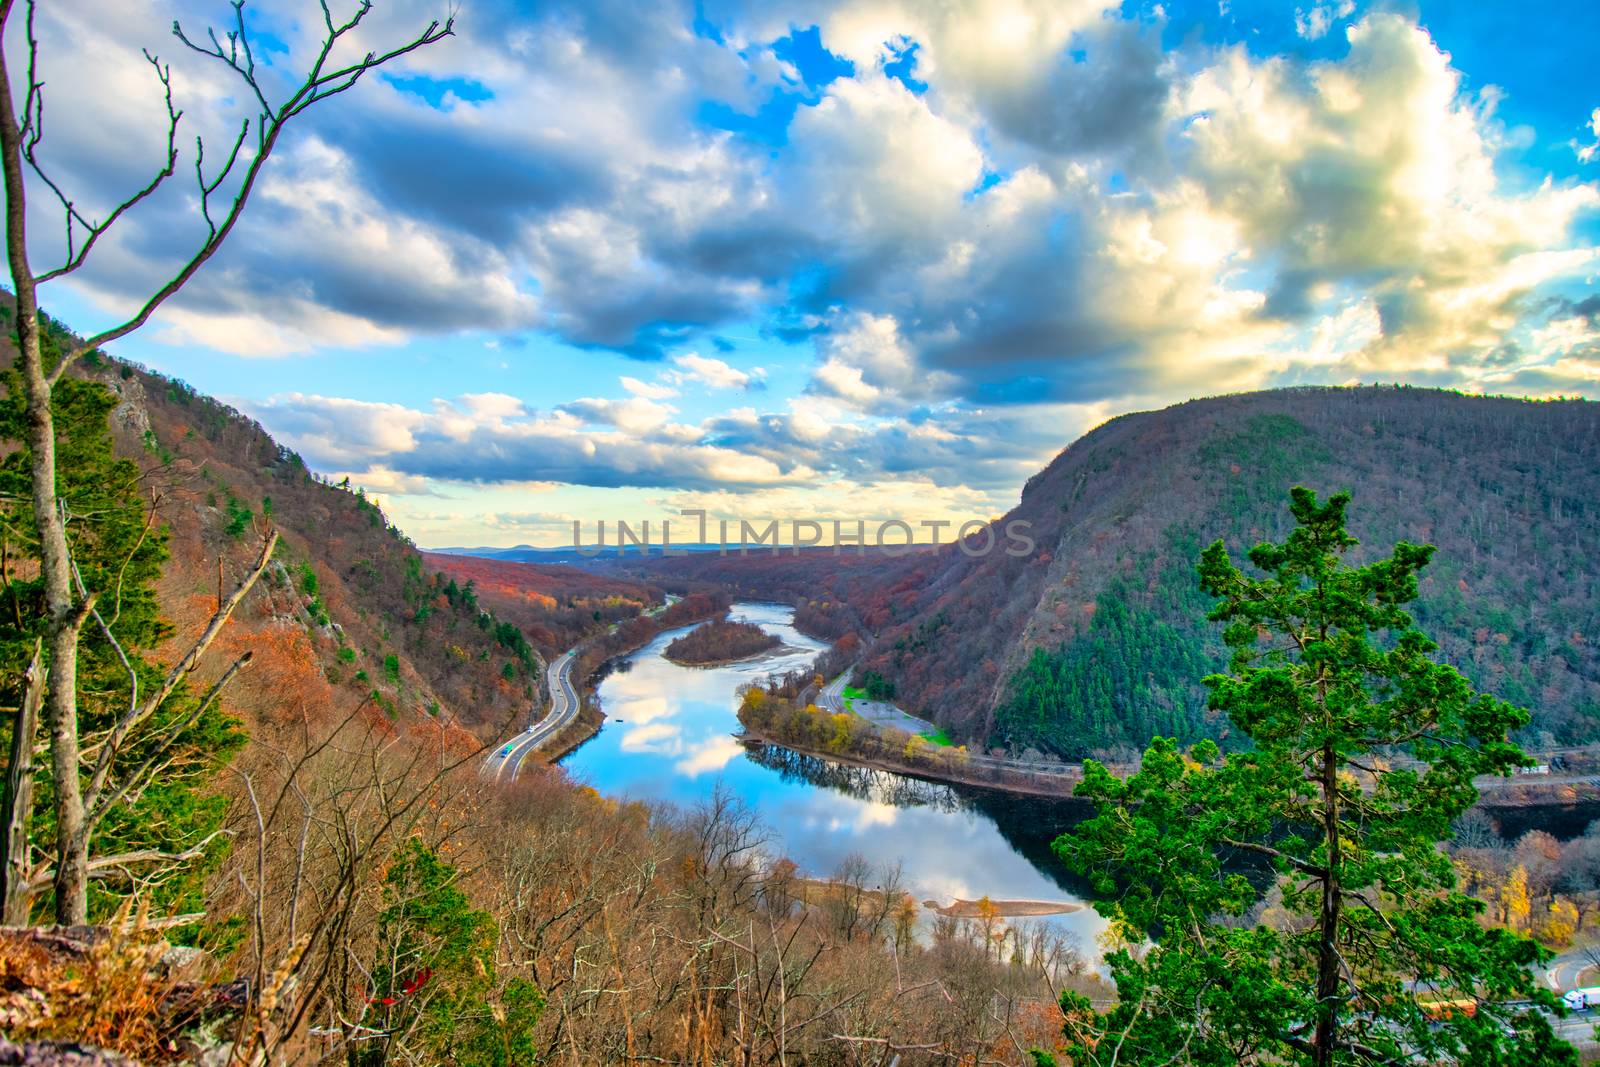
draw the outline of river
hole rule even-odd
[[[827,876],[852,852],[881,867],[900,864],[904,884],[920,900],[980,899],[1081,901],[1066,871],[1049,851],[1049,841],[1087,813],[1082,805],[1068,801],[1012,796],[964,786],[946,786],[892,773],[842,766],[777,748],[750,751],[735,740],[737,688],[772,674],[806,667],[826,645],[794,630],[791,607],[738,602],[730,613],[781,637],[783,645],[769,653],[733,664],[707,668],[676,665],[661,656],[666,645],[688,627],[664,633],[614,666],[597,689],[607,719],[597,734],[561,761],[571,776],[607,795],[690,807],[723,785],[760,814],[771,836],[770,850],[795,862],[806,875]],[[1050,920],[1092,954],[1103,920],[1085,908]]]

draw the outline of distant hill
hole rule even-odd
[[[472,591],[438,572],[361,492],[313,476],[298,455],[276,443],[259,424],[185,384],[97,353],[77,364],[74,374],[103,384],[119,398],[110,420],[117,449],[141,466],[156,518],[170,530],[170,555],[158,587],[161,607],[176,629],[168,652],[185,647],[210,615],[220,584],[230,585],[255,555],[261,531],[269,520],[281,532],[272,567],[237,610],[200,675],[203,681],[245,648],[255,654],[250,666],[229,689],[227,705],[247,720],[254,735],[275,724],[291,729],[300,718],[337,721],[360,708],[369,716],[442,720],[486,739],[526,720],[538,690],[540,660],[520,629],[489,612]],[[0,303],[0,319],[10,321],[10,301]],[[55,335],[69,336],[61,324],[50,322]]]
[[[1018,506],[1004,518],[1030,520],[1039,551],[1024,559],[995,553],[975,560],[951,550],[885,567],[850,598],[871,642],[864,664],[893,683],[900,703],[970,737],[1017,749],[1038,748],[1070,756],[1142,744],[1155,732],[1192,739],[1226,732],[1206,714],[1200,678],[1226,659],[1193,572],[1201,547],[1221,537],[1235,553],[1286,532],[1288,487],[1353,491],[1351,526],[1366,551],[1384,552],[1398,539],[1434,543],[1440,550],[1425,575],[1416,616],[1448,658],[1484,689],[1533,709],[1532,741],[1582,743],[1600,740],[1600,406],[1582,401],[1531,402],[1411,388],[1296,388],[1208,399],[1113,419],[1076,442],[1027,483]]]
[[[469,583],[480,601],[495,612],[496,616],[517,625],[540,652],[550,658],[618,621],[638,615],[644,608],[663,601],[661,589],[641,582],[595,574],[565,566],[443,553],[425,552],[423,558],[427,564],[464,586]]]

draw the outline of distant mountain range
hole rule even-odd
[[[524,544],[510,547],[448,547],[425,550],[440,555],[468,556],[485,559],[546,564],[581,565],[598,559],[637,558],[664,558],[661,545],[653,545],[643,548],[630,544],[623,550],[612,542],[597,550],[594,544],[585,545],[581,551],[576,546],[544,547]],[[771,545],[707,544],[679,544],[674,542],[671,547],[674,552],[700,553],[737,552],[743,547],[752,552],[771,552]]]

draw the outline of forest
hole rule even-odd
[[[769,1062],[782,1054],[816,1064],[852,1064],[861,1048],[900,1050],[906,1063],[944,1062],[948,1053],[1025,1063],[1028,1049],[1056,1043],[1055,996],[1065,987],[1105,996],[1081,952],[1039,926],[936,916],[924,931],[895,874],[856,856],[814,884],[784,861],[756,862],[766,836],[758,816],[724,793],[694,810],[648,810],[573,787],[556,768],[531,768],[509,792],[479,779],[476,763],[499,727],[468,685],[524,705],[538,658],[517,627],[488,612],[475,577],[438,573],[358,492],[317,480],[240,415],[141,369],[97,356],[57,391],[61,425],[83,477],[62,487],[73,502],[97,501],[108,555],[155,523],[123,601],[152,665],[200,628],[217,572],[235,573],[271,518],[278,555],[233,616],[219,647],[252,655],[219,703],[184,729],[164,783],[98,829],[95,853],[144,849],[163,862],[106,869],[93,883],[89,916],[110,939],[44,938],[25,928],[0,936],[0,1009],[16,1039],[82,1041],[153,1063],[234,1055],[270,1062],[339,1058],[357,1062]],[[726,613],[727,598],[695,593],[655,616],[630,618],[587,642],[583,671],[665,629]],[[7,545],[7,594],[25,607],[33,589],[27,542]],[[30,832],[35,870],[49,853],[49,791],[41,789]],[[0,633],[12,680],[21,679],[31,637],[13,628]],[[617,584],[558,574],[575,598],[615,596]],[[115,671],[90,636],[85,651],[116,699]],[[25,917],[45,918],[52,904],[47,888],[25,898]],[[11,451],[3,476],[25,479],[25,451]],[[148,511],[142,485],[162,485]],[[0,430],[15,439],[15,405]]]
[[[675,662],[691,665],[701,665],[728,662],[746,658],[777,647],[781,642],[780,638],[763,630],[757,624],[727,619],[717,619],[703,624],[670,642],[664,652],[665,657]]]
[[[1095,750],[1136,748],[1157,732],[1188,738],[1225,738],[1225,724],[1207,718],[1196,678],[1220,663],[1219,648],[1205,621],[1206,604],[1188,571],[1201,546],[1219,537],[1243,549],[1282,530],[1271,504],[1295,481],[1351,490],[1356,500],[1356,536],[1374,546],[1405,539],[1438,546],[1422,580],[1416,618],[1441,644],[1442,654],[1475,682],[1534,712],[1520,739],[1535,749],[1600,742],[1600,656],[1588,636],[1600,622],[1599,523],[1592,504],[1600,447],[1600,410],[1582,401],[1528,402],[1405,388],[1297,389],[1190,403],[1168,411],[1119,419],[1077,443],[1032,483],[1023,500],[1065,485],[1092,487],[1105,470],[1129,475],[1110,505],[1075,496],[1059,503],[1066,529],[1049,575],[1036,591],[1010,590],[1037,599],[1012,646],[990,726],[990,740],[1016,750],[1031,745],[1074,757]],[[1137,474],[1123,467],[1128,448],[1143,455]],[[924,669],[890,653],[885,666]],[[952,631],[950,653],[967,640]]]
[[[479,600],[500,618],[515,625],[544,657],[552,658],[611,625],[638,615],[642,610],[663,600],[659,588],[561,566],[531,564],[425,551],[423,563],[455,582],[471,587]]]

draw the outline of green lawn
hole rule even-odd
[[[866,699],[867,696],[864,690],[858,687],[847,685],[842,689],[843,705],[846,711],[855,715],[853,704],[854,698]]]
[[[946,747],[951,747],[954,743],[944,729],[940,728],[929,732],[920,734],[919,736],[930,743]]]

